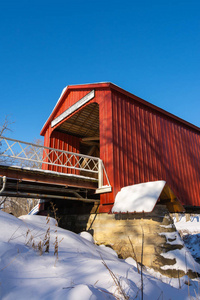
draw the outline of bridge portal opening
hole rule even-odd
[[[75,113],[55,129],[58,131],[66,133],[80,138],[80,153],[86,155],[98,157],[100,156],[99,143],[99,104],[95,103],[91,103],[86,106]]]
[[[94,102],[87,105],[76,112],[70,116],[61,124],[56,128],[56,130],[79,138],[79,150],[80,154],[96,157],[100,157],[100,152],[99,129],[99,104]],[[98,174],[88,174],[88,172],[81,171],[81,175],[85,176],[90,175],[90,177],[94,177],[97,178]],[[82,164],[90,164],[89,160],[84,159]]]

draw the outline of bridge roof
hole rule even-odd
[[[103,82],[101,83],[82,84],[80,85],[70,85],[64,88],[53,110],[43,127],[40,134],[45,135],[46,130],[54,119],[57,112],[60,107],[64,102],[70,92],[74,91],[83,90],[91,90],[91,91],[96,89],[101,90],[105,90],[105,89],[118,92],[119,93],[121,93],[126,96],[141,104],[154,110],[166,116],[179,122],[192,129],[200,132],[200,128],[176,116],[155,105],[154,105],[147,101],[129,92],[114,84],[110,82]]]

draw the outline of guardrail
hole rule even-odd
[[[98,187],[101,188],[106,186],[110,187],[110,183],[104,166],[102,160],[99,158],[77,153],[56,149],[43,146],[9,138],[0,136],[0,164],[7,165],[12,165],[16,164],[22,167],[25,167],[54,171],[62,173],[68,173],[85,176],[98,179]]]

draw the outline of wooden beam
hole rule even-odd
[[[6,196],[8,196],[24,198],[31,198],[40,199],[38,198],[47,199],[58,199],[74,201],[80,201],[90,203],[100,203],[100,200],[96,199],[92,199],[80,197],[73,197],[58,195],[52,195],[37,193],[29,193],[17,192],[7,191],[9,192],[5,192],[1,195]]]
[[[86,137],[81,139],[82,142],[91,141],[97,141],[101,138],[97,137],[93,136],[95,137]]]
[[[24,180],[32,182],[46,183],[48,184],[65,185],[70,187],[74,187],[90,189],[96,190],[98,186],[98,180],[94,178],[85,178],[84,176],[72,174],[66,174],[68,173],[63,174],[55,172],[50,171],[48,172],[44,170],[28,169],[17,167],[12,167],[4,166],[0,165],[0,176],[4,176],[20,180]]]
[[[86,142],[88,141],[84,142],[81,141],[81,143],[87,146],[94,146],[99,147],[99,143],[95,142],[94,140],[94,142],[90,141],[92,142]]]

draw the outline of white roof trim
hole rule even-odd
[[[95,94],[95,91],[93,90],[87,94],[77,102],[66,110],[60,115],[51,122],[51,127],[53,127],[63,120],[68,116],[85,104],[89,101],[94,98]]]

